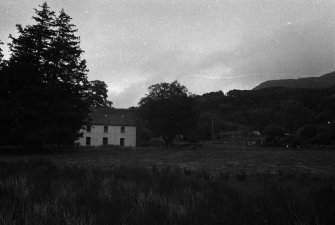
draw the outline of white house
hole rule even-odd
[[[78,141],[79,145],[84,146],[93,146],[110,145],[131,146],[136,147],[136,119],[135,115],[132,111],[125,109],[99,108],[92,112],[91,117],[91,125],[82,130],[83,136]]]

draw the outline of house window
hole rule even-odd
[[[89,145],[87,146],[91,145],[91,137],[86,137],[86,145]]]
[[[124,138],[120,138],[120,146],[124,146],[125,140]]]
[[[121,133],[125,133],[125,127],[123,126],[121,126]]]
[[[87,127],[87,132],[91,132],[91,126],[89,124]]]
[[[103,137],[103,145],[108,145],[108,138],[107,137]]]
[[[104,126],[104,133],[108,133],[108,126]]]

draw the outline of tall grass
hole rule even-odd
[[[251,176],[244,172],[236,175],[221,173],[215,176],[203,171],[193,171],[181,168],[159,168],[153,165],[151,170],[122,167],[116,167],[110,171],[92,170],[77,167],[59,168],[49,162],[40,161],[28,162],[6,162],[0,165],[0,224],[6,225],[35,224],[73,224],[77,225],[92,224],[143,224],[147,225],[154,224],[230,224],[234,225],[243,224],[335,224],[335,182],[334,178],[315,177],[311,174],[293,174],[268,175],[262,174]]]

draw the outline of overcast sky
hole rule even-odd
[[[123,107],[136,106],[140,98],[145,96],[148,86],[161,82],[170,82],[177,80],[188,88],[192,93],[197,94],[220,90],[226,92],[232,89],[251,89],[266,80],[312,76],[318,76],[335,70],[335,36],[335,0],[49,0],[47,2],[53,11],[59,11],[62,7],[73,19],[73,23],[77,25],[78,33],[81,37],[81,46],[85,53],[84,57],[90,71],[88,75],[89,80],[99,79],[105,81],[109,87],[109,95],[115,107]],[[16,35],[15,24],[32,24],[33,9],[44,2],[39,0],[0,0],[0,38],[4,43],[9,43],[8,34]]]

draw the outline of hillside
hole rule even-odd
[[[335,86],[334,84],[328,88],[290,88],[282,87],[264,88],[257,90],[232,90],[225,94],[222,92],[213,92],[194,97],[197,104],[197,112],[200,112],[199,119],[195,132],[201,140],[210,140],[211,136],[211,118],[214,118],[214,137],[219,138],[227,138],[234,130],[233,137],[239,131],[238,135],[244,136],[240,131],[257,131],[266,136],[265,145],[272,146],[286,146],[331,145],[335,139]],[[244,140],[249,140],[247,135],[245,139],[236,139],[240,144]],[[286,137],[285,134],[291,134]]]
[[[332,72],[319,77],[313,77],[294,79],[271,80],[262,83],[254,88],[254,90],[258,90],[271,87],[276,87],[297,88],[313,88],[311,89],[327,88],[335,85],[335,72]]]

